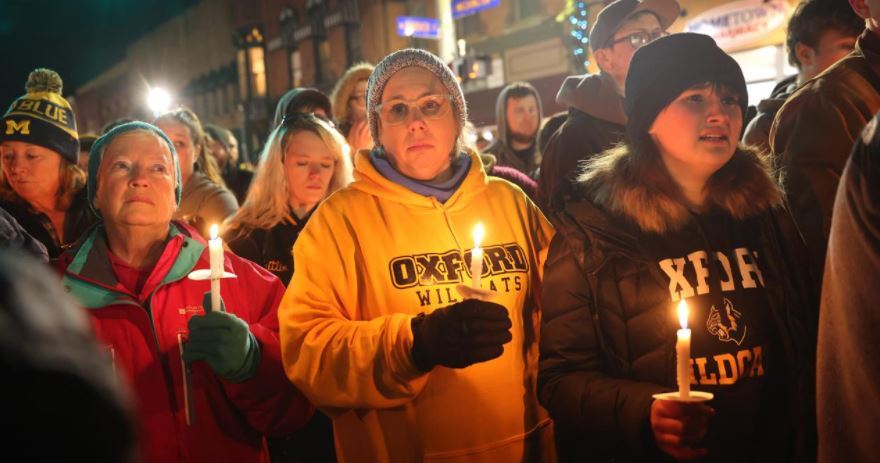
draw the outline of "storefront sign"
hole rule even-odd
[[[703,12],[688,22],[685,28],[686,32],[694,32],[712,36],[721,48],[726,49],[734,48],[760,40],[768,35],[785,26],[787,18],[787,5],[785,0],[742,0],[723,5]]]
[[[397,32],[399,36],[432,39],[439,39],[440,26],[438,20],[430,18],[401,16],[397,17]]]
[[[479,11],[495,7],[500,4],[500,0],[452,0],[452,12],[453,18],[458,19],[462,17],[477,13]]]

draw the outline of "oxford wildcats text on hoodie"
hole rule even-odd
[[[357,155],[355,170],[356,181],[324,202],[313,215],[294,246],[295,274],[279,308],[283,359],[288,377],[320,408],[333,417],[338,459],[343,462],[412,462],[416,461],[475,462],[553,461],[552,425],[536,399],[537,347],[540,310],[538,303],[543,259],[553,230],[523,192],[504,180],[487,177],[477,156],[472,153],[469,171],[455,193],[444,203],[414,192],[385,178],[373,165],[366,150]],[[436,367],[426,374],[415,368],[410,355],[413,339],[410,323],[413,317],[461,301],[455,285],[470,284],[469,266],[473,227],[480,221],[485,225],[483,286],[498,293],[494,301],[510,310],[513,338],[499,358],[462,369]]]

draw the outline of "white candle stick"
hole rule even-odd
[[[472,287],[475,289],[480,289],[481,285],[481,280],[483,257],[483,251],[480,246],[485,234],[485,230],[483,225],[480,221],[474,228],[473,233],[474,246],[471,252],[471,265],[470,267],[472,279]]]
[[[209,251],[210,262],[211,298],[211,310],[218,311],[222,310],[220,303],[221,299],[220,288],[220,280],[223,276],[223,249],[222,238],[218,237],[218,228],[216,224],[211,226],[210,230]]]
[[[688,399],[690,395],[690,374],[691,370],[690,363],[691,337],[691,330],[687,328],[687,323],[689,310],[686,302],[683,298],[678,305],[678,315],[681,328],[677,332],[676,352],[677,366],[677,379],[679,391],[679,397],[682,399]]]

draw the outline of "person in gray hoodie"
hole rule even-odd
[[[534,179],[538,177],[538,169],[541,163],[541,157],[537,141],[538,133],[543,115],[541,100],[537,90],[527,82],[513,82],[502,89],[496,101],[496,119],[498,135],[491,145],[485,149],[483,153],[493,155],[496,159],[496,165],[504,167],[512,167]]]
[[[538,185],[539,204],[550,220],[554,221],[553,214],[561,210],[572,181],[577,176],[579,163],[623,141],[627,119],[624,110],[624,87],[631,58],[638,48],[666,34],[666,30],[680,14],[680,7],[675,0],[617,0],[607,5],[599,14],[588,36],[594,59],[600,69],[600,73],[566,77],[556,97],[558,103],[569,108],[568,119],[550,140],[543,154]]]

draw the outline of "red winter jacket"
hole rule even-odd
[[[98,337],[119,373],[131,387],[136,403],[142,459],[145,463],[234,461],[239,462],[269,462],[263,435],[287,435],[301,427],[312,414],[313,408],[304,397],[286,378],[280,360],[277,308],[285,288],[276,277],[252,263],[229,253],[224,254],[224,270],[236,274],[237,279],[222,279],[221,292],[227,310],[247,322],[261,349],[260,367],[255,377],[240,383],[231,383],[216,376],[205,361],[196,361],[191,366],[191,398],[194,417],[191,426],[187,426],[184,403],[184,377],[179,338],[185,340],[188,334],[188,321],[191,316],[204,313],[202,302],[204,293],[210,289],[209,281],[193,281],[186,277],[192,270],[209,268],[209,255],[205,241],[189,227],[173,221],[165,249],[144,286],[142,301],[119,284],[111,267],[103,227],[97,227],[59,263],[65,270],[63,281],[70,292],[89,312]]]

